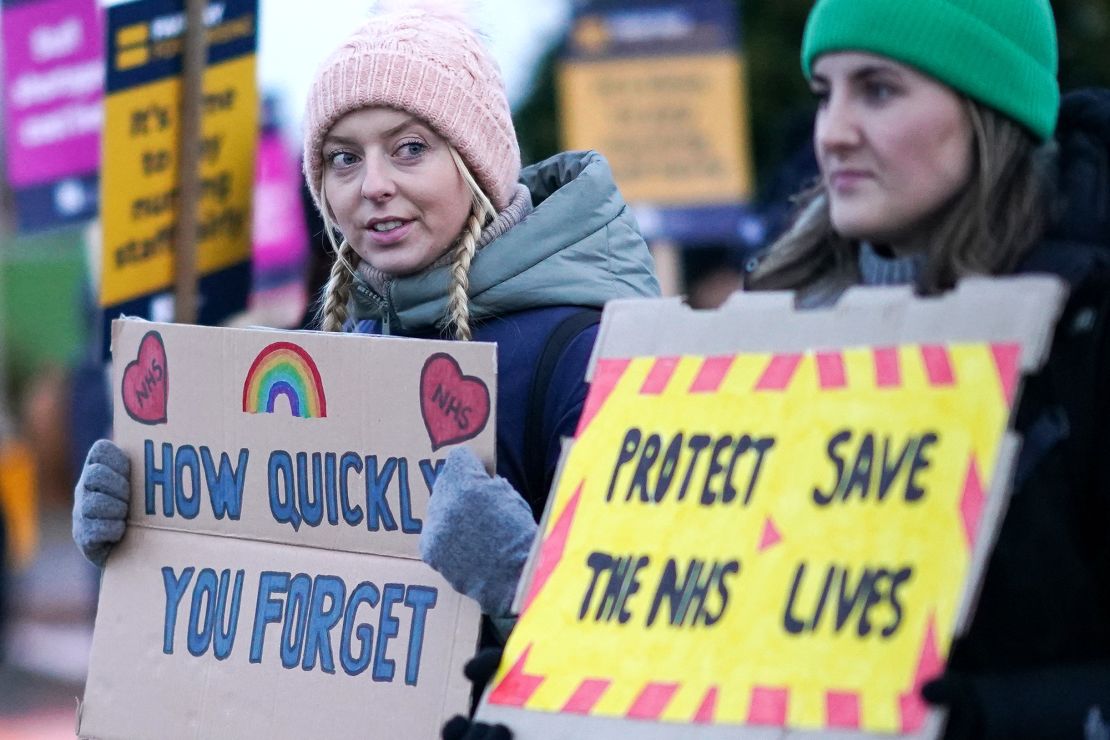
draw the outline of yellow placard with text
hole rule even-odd
[[[598,149],[607,157],[621,191],[630,203],[645,202],[663,206],[711,205],[744,201],[752,195],[753,181],[747,118],[747,97],[743,57],[735,51],[717,51],[713,53],[564,62],[558,77],[564,145],[569,149]]]
[[[942,669],[960,615],[976,543],[1000,512],[990,493],[1019,376],[1019,344],[986,342],[861,348],[826,352],[600,359],[578,433],[563,467],[519,620],[485,701],[491,705],[557,713],[705,725],[751,725],[906,734],[920,729],[927,718],[919,687]]]
[[[104,130],[121,134],[106,136],[103,175],[104,182],[102,215],[104,239],[101,305],[111,305],[168,287],[173,283],[173,245],[177,198],[177,107],[182,83],[176,76],[107,97]],[[210,67],[205,74],[206,111],[202,119],[201,178],[197,264],[201,275],[250,258],[250,226],[257,113],[254,55]]]

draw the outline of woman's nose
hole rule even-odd
[[[374,201],[388,200],[396,193],[396,187],[388,167],[383,163],[372,157],[368,157],[365,163],[364,175],[362,181],[361,193],[364,198]]]
[[[844,96],[830,94],[825,103],[819,110],[816,118],[814,134],[816,147],[819,152],[833,151],[858,144],[860,136],[856,115],[849,100],[845,100]]]

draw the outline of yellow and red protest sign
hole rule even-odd
[[[914,733],[926,723],[919,686],[941,670],[968,597],[965,588],[980,538],[992,532],[1002,506],[993,484],[1020,375],[1021,344],[1008,341],[896,343],[839,350],[600,358],[576,440],[564,464],[519,620],[485,704],[567,715],[701,725],[752,725],[814,730],[842,729],[873,733]]]

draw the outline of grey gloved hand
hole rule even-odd
[[[438,572],[458,591],[478,601],[484,613],[497,617],[509,612],[517,584],[537,529],[529,506],[504,478],[489,476],[478,458],[467,447],[452,449],[434,484],[420,539],[422,560]]]
[[[100,439],[95,442],[88,453],[80,478],[76,486],[72,516],[72,533],[75,542],[86,558],[101,568],[112,546],[121,539],[125,531],[130,491],[130,461],[126,454],[110,440]]]

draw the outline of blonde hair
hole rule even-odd
[[[469,300],[469,270],[477,249],[477,243],[482,230],[497,214],[490,199],[481,188],[461,157],[452,145],[448,151],[471,195],[471,208],[463,228],[450,250],[452,254],[451,283],[449,291],[447,313],[444,319],[445,326],[453,326],[456,339],[466,341],[471,339]],[[318,323],[323,331],[342,331],[350,317],[348,309],[355,272],[360,260],[357,254],[335,225],[322,181],[320,187],[320,209],[326,235],[335,255],[329,278],[323,289],[317,316]]]
[[[1049,207],[1049,179],[1047,171],[1056,147],[1052,144],[1039,144],[1028,131],[1009,118],[968,98],[963,98],[972,127],[975,165],[969,180],[929,235],[929,245],[924,268],[918,280],[918,290],[929,295],[952,287],[960,277],[976,274],[1002,274],[1012,271],[1045,230]],[[749,289],[795,289],[809,287],[820,280],[846,287],[858,282],[857,243],[838,234],[831,223],[827,190],[821,181],[799,194],[797,215],[791,227],[772,245],[758,268],[748,278]]]

